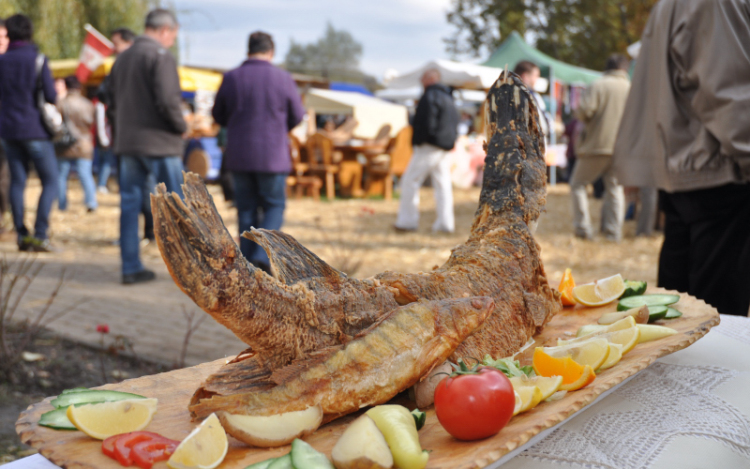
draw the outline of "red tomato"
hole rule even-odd
[[[491,367],[481,367],[473,374],[455,374],[445,378],[438,385],[435,392],[435,410],[439,421],[448,433],[460,440],[474,440],[486,438],[497,434],[508,422],[512,416],[515,404],[515,394],[509,379],[501,372]]]
[[[106,455],[111,458],[116,459],[114,448],[115,442],[118,438],[122,436],[122,434],[118,435],[115,435],[106,439],[102,443],[102,452]]]

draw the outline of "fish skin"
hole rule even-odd
[[[445,360],[465,338],[479,327],[495,308],[495,301],[487,296],[427,302],[420,301],[399,308],[391,312],[352,341],[331,351],[326,359],[308,367],[301,363],[296,373],[272,389],[204,399],[189,408],[195,417],[202,418],[213,412],[222,411],[234,414],[257,415],[270,415],[305,409],[313,405],[321,405],[325,416],[324,421],[353,412],[365,406],[381,404],[413,385],[423,376]]]
[[[159,184],[152,199],[157,244],[171,275],[181,289],[200,307],[252,348],[256,353],[255,359],[260,366],[270,371],[286,365],[295,359],[304,358],[309,352],[343,343],[376,321],[385,312],[397,307],[392,290],[372,280],[351,279],[332,268],[318,268],[315,272],[326,272],[326,277],[296,278],[288,284],[257,269],[245,259],[224,225],[209,193],[199,177],[192,173],[184,173],[184,202],[174,193],[167,193],[165,184]],[[315,258],[321,264],[326,264],[289,237],[284,239],[295,249],[304,249],[310,264]]]
[[[541,261],[540,248],[533,237],[529,225],[538,219],[546,200],[546,165],[543,156],[543,140],[536,118],[536,104],[521,80],[515,74],[509,74],[509,78],[500,77],[488,92],[485,111],[488,118],[484,179],[474,223],[468,240],[454,249],[444,265],[429,273],[408,274],[385,272],[374,277],[383,284],[398,289],[397,301],[401,304],[418,299],[432,300],[470,296],[489,296],[494,298],[498,306],[482,327],[465,341],[450,359],[455,360],[490,355],[495,358],[510,356],[518,350],[562,308],[558,293],[550,287]]]
[[[256,355],[213,376],[197,390],[191,404],[218,395],[228,395],[273,387],[272,372],[320,351],[343,344],[398,306],[417,301],[482,296],[494,297],[497,307],[486,323],[459,346],[451,359],[490,356],[497,358],[514,354],[561,309],[559,294],[549,286],[540,256],[540,248],[529,229],[544,208],[546,176],[543,142],[533,100],[520,79],[512,73],[499,79],[489,91],[486,106],[487,155],[480,201],[468,241],[454,249],[445,265],[432,272],[411,274],[385,272],[367,280],[350,279],[329,266],[287,234],[254,229],[248,234],[266,249],[276,274],[271,278],[245,262],[224,226],[208,193],[197,175],[185,175],[184,203],[161,186],[152,197],[157,239],[162,255],[176,283],[207,312],[251,346]]]

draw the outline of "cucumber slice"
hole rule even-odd
[[[90,391],[90,389],[88,388],[82,387],[79,387],[75,388],[63,390],[61,394],[66,394],[73,393]]]
[[[663,294],[649,294],[645,295],[640,295],[624,298],[619,301],[617,308],[618,311],[623,311],[645,305],[650,306],[668,306],[678,302],[680,298],[679,295]]]
[[[625,280],[624,282],[626,287],[625,291],[621,297],[621,298],[632,297],[630,296],[640,295],[644,294],[647,288],[647,282],[639,281],[635,281]]]
[[[269,459],[252,464],[244,468],[245,469],[269,469],[267,468],[279,458],[271,458]]]
[[[668,307],[668,310],[665,319],[673,319],[678,318],[682,316],[682,313],[674,308]]]
[[[287,454],[278,458],[277,458],[269,465],[267,469],[296,469],[292,464],[292,460],[290,454]]]
[[[334,469],[334,467],[328,459],[326,455],[316,450],[303,440],[295,439],[291,445],[291,462],[294,469]]]
[[[145,397],[140,395],[122,392],[105,390],[87,390],[87,391],[63,393],[50,403],[57,408],[64,408],[74,404],[109,402],[130,399],[144,399]]]
[[[654,306],[648,306],[649,312],[649,317],[648,322],[651,323],[664,318],[667,314],[668,310],[667,306],[658,305]]]
[[[77,430],[77,428],[71,423],[66,414],[67,408],[59,408],[45,413],[41,415],[38,425],[44,426],[58,430]]]

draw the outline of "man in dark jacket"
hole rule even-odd
[[[614,149],[614,163],[618,179],[626,186],[652,186],[661,190],[659,198],[665,214],[664,240],[659,259],[658,286],[688,293],[707,302],[723,314],[747,316],[750,303],[750,127],[747,120],[750,107],[750,11],[746,0],[661,0],[654,6],[642,37],[642,45],[633,75],[633,84],[627,102]]]
[[[11,174],[11,208],[15,227],[17,232],[19,249],[23,251],[47,252],[51,249],[47,235],[49,223],[49,213],[58,193],[58,172],[54,148],[49,135],[43,126],[35,98],[38,80],[36,69],[38,49],[32,42],[33,26],[30,19],[24,15],[16,14],[5,20],[10,42],[7,53],[0,56],[0,134],[6,153]],[[42,183],[42,192],[39,199],[33,237],[24,223],[24,193],[29,166],[32,162]],[[41,70],[42,88],[45,100],[50,103],[55,103],[57,97],[46,57]]]
[[[286,179],[291,169],[291,160],[287,133],[303,119],[304,111],[295,83],[289,73],[274,66],[270,62],[274,55],[274,44],[270,35],[262,32],[255,32],[250,35],[248,49],[248,59],[239,67],[225,74],[222,84],[216,96],[212,114],[217,123],[227,128],[226,167],[233,175],[235,187],[235,196],[240,234],[252,227],[278,230],[282,226],[286,195]],[[269,260],[264,250],[254,242],[241,237],[241,250],[245,258],[260,268],[269,271]]]
[[[110,109],[114,119],[114,153],[120,156],[120,189],[121,197],[120,242],[122,265],[122,284],[130,284],[152,280],[156,277],[153,272],[144,268],[139,257],[138,217],[144,197],[142,188],[149,177],[166,184],[167,190],[175,192],[181,196],[183,139],[182,135],[187,129],[181,110],[181,93],[176,61],[168,50],[175,42],[179,26],[173,13],[163,9],[156,9],[147,14],[144,35],[137,38],[132,46],[119,56],[113,67],[109,81]]]
[[[448,153],[455,145],[459,115],[454,103],[450,88],[440,83],[440,72],[432,69],[424,72],[421,80],[425,90],[419,101],[413,121],[413,155],[400,183],[401,195],[397,220],[394,227],[398,231],[414,231],[418,229],[419,215],[419,190],[425,179],[429,174],[435,196],[437,217],[432,227],[433,232],[453,232],[455,227],[453,208],[452,186]]]

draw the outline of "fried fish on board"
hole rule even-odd
[[[435,301],[419,301],[393,310],[349,343],[315,352],[313,357],[298,362],[274,372],[274,380],[281,384],[269,389],[204,399],[190,408],[199,419],[216,412],[250,415],[271,415],[302,410],[315,405],[321,405],[326,422],[364,407],[383,403],[414,384],[423,376],[445,360],[463,340],[478,328],[492,312],[495,303],[489,296]]]
[[[513,354],[560,309],[559,294],[549,287],[536,243],[528,226],[537,220],[545,202],[546,167],[534,100],[517,76],[500,77],[489,91],[485,105],[487,154],[480,202],[468,241],[456,248],[443,266],[431,273],[406,274],[387,272],[366,280],[351,279],[329,266],[286,233],[254,229],[244,235],[261,244],[269,255],[274,276],[270,277],[247,262],[228,233],[202,181],[194,174],[185,175],[184,202],[160,185],[152,199],[156,239],[173,279],[198,305],[250,346],[251,353],[209,378],[195,394],[192,404],[214,395],[230,395],[274,387],[271,372],[327,347],[344,344],[397,306],[417,301],[490,295],[496,302],[495,310],[482,327],[460,345],[452,358],[485,356],[501,357]]]

